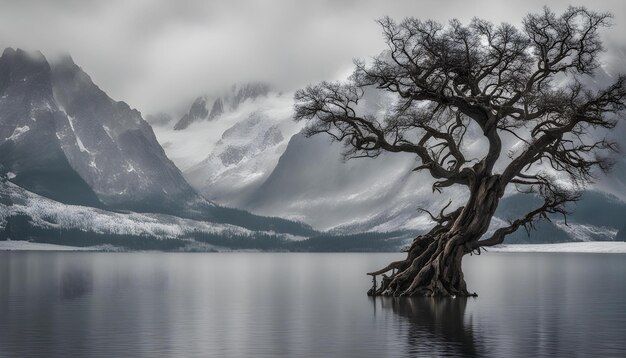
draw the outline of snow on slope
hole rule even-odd
[[[183,238],[187,235],[194,233],[207,233],[221,235],[227,237],[232,235],[247,236],[254,236],[259,233],[236,226],[225,224],[220,224],[191,220],[163,214],[124,213],[112,212],[94,208],[75,205],[68,205],[57,202],[27,191],[10,182],[0,183],[0,213],[0,227],[6,226],[7,218],[16,215],[27,215],[35,226],[46,228],[76,229],[100,234],[149,236],[161,239],[176,238]],[[260,232],[287,238],[301,239],[290,235],[282,235],[271,232]],[[12,205],[1,204],[8,200]]]
[[[179,211],[198,207],[201,200],[184,179],[181,172],[167,157],[157,140],[150,125],[144,121],[140,113],[124,102],[113,100],[93,82],[87,73],[74,63],[71,57],[65,56],[51,62],[51,83],[55,102],[66,117],[69,125],[62,133],[57,133],[67,157],[73,168],[89,185],[97,194],[102,202],[112,207],[134,210],[178,213],[170,208],[178,206]],[[78,146],[67,145],[67,140],[74,138]]]
[[[140,113],[123,102],[114,101],[92,81],[90,77],[67,55],[50,62],[39,52],[32,53],[7,48],[0,57],[0,164],[15,175],[14,182],[27,189],[63,203],[141,211],[176,213],[187,212],[193,213],[213,206],[195,192],[184,179],[181,172],[166,156],[148,123],[143,120]]]
[[[213,200],[223,205],[245,208],[242,204],[244,194],[253,190],[261,184],[271,173],[285,149],[290,138],[302,129],[302,124],[293,121],[293,101],[291,93],[280,94],[272,93],[243,101],[232,111],[226,111],[212,120],[194,121],[186,128],[177,130],[164,126],[154,126],[155,134],[169,157],[175,162],[191,185],[208,199]]]
[[[451,200],[457,206],[467,194],[462,188],[446,188],[443,194],[432,193],[432,179],[426,174],[417,174],[411,171],[419,164],[413,155],[384,153],[376,159],[361,159],[342,161],[341,154],[344,148],[338,143],[331,143],[327,136],[322,135],[306,138],[299,132],[304,123],[295,123],[292,118],[293,102],[291,95],[270,95],[246,102],[237,110],[213,119],[195,122],[184,130],[176,131],[162,127],[154,128],[158,138],[171,158],[183,169],[186,179],[206,197],[220,204],[237,207],[261,215],[282,217],[305,222],[317,229],[347,233],[363,231],[426,230],[433,224],[426,215],[419,212],[417,208],[424,208],[436,213]],[[557,231],[563,232],[574,240],[606,240],[615,237],[616,228],[591,225],[583,221],[557,226]],[[393,103],[393,99],[375,90],[360,101],[362,112],[382,117]],[[469,158],[481,157],[486,147],[481,131],[475,126],[469,128],[463,144]],[[522,142],[512,136],[503,135],[504,152],[523,150]],[[275,125],[281,126],[280,133],[284,139],[276,141],[274,145],[267,145],[264,134]],[[504,225],[505,221],[495,218],[492,228]],[[498,165],[502,166],[508,157],[503,154]]]
[[[547,244],[529,244],[507,245],[502,245],[491,248],[487,251],[502,252],[553,252],[576,253],[626,253],[626,242],[604,241],[596,241],[594,242],[579,242],[569,243]]]
[[[183,171],[185,177],[193,187],[207,198],[222,205],[233,206],[259,214],[289,218],[306,222],[321,230],[332,229],[343,232],[350,232],[366,230],[383,231],[423,228],[430,224],[425,216],[416,215],[417,207],[437,208],[437,203],[448,200],[442,196],[428,197],[432,190],[422,177],[410,174],[416,162],[412,156],[392,155],[373,160],[365,159],[344,163],[341,158],[342,146],[320,136],[306,139],[299,134],[305,124],[293,121],[293,93],[280,94],[271,93],[244,101],[233,111],[226,111],[213,119],[193,121],[187,128],[175,130],[170,126],[154,126],[155,134],[169,156]],[[365,103],[374,111],[384,111],[390,104],[389,99],[377,96]],[[287,159],[294,155],[297,166]],[[420,196],[427,199],[416,201]]]
[[[615,239],[618,229],[607,227],[585,224],[580,224],[569,222],[567,224],[562,220],[553,221],[558,228],[566,232],[571,237],[578,241],[591,241],[611,239]]]
[[[62,245],[42,243],[36,243],[27,241],[15,240],[11,240],[7,241],[0,241],[0,251],[96,251],[100,249],[97,247],[79,247]]]
[[[225,131],[245,120],[255,113],[269,118],[273,121],[279,121],[292,122],[283,124],[288,128],[295,127],[290,132],[299,130],[292,120],[293,101],[291,93],[279,95],[271,92],[270,95],[246,101],[239,105],[236,111],[228,112],[211,121],[196,121],[184,130],[174,130],[170,123],[166,125],[154,125],[153,129],[158,139],[169,157],[183,172],[207,158],[215,148]]]
[[[344,150],[342,144],[330,141],[330,136],[319,135],[308,138],[300,133],[293,136],[275,168],[264,183],[243,201],[243,208],[265,215],[286,217],[303,221],[321,230],[331,230],[344,233],[363,231],[423,230],[431,226],[427,216],[419,212],[418,207],[437,212],[451,199],[455,200],[460,197],[460,188],[447,188],[443,195],[433,194],[432,179],[424,173],[416,173],[412,170],[419,165],[416,156],[408,153],[382,153],[378,158],[361,158],[344,161],[342,157]],[[394,104],[393,98],[379,91],[366,91],[365,95],[359,102],[358,112],[383,118]],[[480,136],[467,137],[466,145],[469,152],[478,154],[482,149]]]

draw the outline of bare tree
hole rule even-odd
[[[434,296],[469,295],[461,268],[462,257],[469,253],[480,253],[481,248],[502,243],[505,237],[521,227],[532,228],[533,222],[554,213],[566,215],[565,203],[577,200],[579,189],[591,180],[596,169],[606,171],[612,166],[606,155],[618,149],[615,143],[598,134],[603,129],[613,128],[625,108],[626,78],[620,75],[610,87],[594,91],[583,85],[583,80],[592,76],[603,48],[598,31],[610,24],[611,14],[594,12],[582,7],[569,7],[560,17],[545,7],[541,13],[526,15],[521,30],[507,23],[497,25],[475,18],[467,26],[454,19],[447,25],[410,18],[398,23],[386,18],[379,20],[388,49],[367,64],[357,60],[355,72],[347,82],[337,83],[324,82],[296,92],[296,120],[308,120],[308,135],[324,133],[345,144],[347,157],[376,157],[382,152],[405,152],[415,154],[421,164],[413,170],[428,172],[434,179],[433,192],[455,185],[467,188],[468,194],[465,204],[453,210],[444,207],[438,215],[430,214],[435,223],[432,230],[416,238],[408,250],[408,257],[370,274],[374,277],[374,287],[367,293],[371,295],[423,295]],[[485,237],[499,202],[508,187],[543,198],[543,204]],[[358,105],[366,90],[371,88],[393,94],[398,104],[383,118],[359,114]],[[471,159],[463,142],[467,129],[473,126],[479,129],[488,145],[485,156]],[[514,137],[524,146],[521,150],[507,152],[501,141],[505,136]],[[566,174],[569,180],[565,187],[553,173]],[[376,287],[376,275],[382,275],[381,285]]]

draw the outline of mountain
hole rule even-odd
[[[85,206],[64,204],[32,193],[8,181],[6,173],[0,172],[0,240],[18,240],[84,247],[98,247],[104,250],[127,250],[224,251],[244,249],[292,251],[397,251],[411,236],[406,233],[371,233],[341,236],[333,235],[314,235],[310,238],[264,230],[249,230],[239,226],[187,219],[171,215],[150,213],[116,212]]]
[[[105,205],[118,209],[175,213],[192,210],[201,210],[202,205],[207,205],[187,183],[174,163],[169,160],[156,138],[150,125],[144,121],[138,111],[130,108],[126,103],[112,100],[108,95],[92,82],[91,78],[67,56],[52,63],[51,68],[53,94],[58,106],[67,116],[69,127],[67,133],[61,136],[62,141],[67,137],[77,140],[78,146],[67,146],[62,144],[72,167],[89,185]]]
[[[194,100],[188,112],[183,115],[173,128],[176,130],[181,130],[185,129],[192,123],[200,121],[212,120],[226,112],[235,111],[243,102],[267,95],[271,90],[270,86],[264,83],[248,83],[241,85],[233,85],[230,90],[223,93],[212,98],[207,96],[200,96]]]
[[[305,123],[293,122],[293,98],[291,93],[281,94],[271,93],[266,96],[243,104],[236,110],[225,113],[209,121],[196,122],[186,129],[177,131],[162,127],[155,127],[156,134],[168,154],[182,170],[189,183],[204,196],[220,204],[233,206],[262,215],[279,216],[307,222],[318,229],[346,233],[367,231],[422,230],[430,223],[416,211],[418,206],[433,209],[445,197],[429,195],[433,192],[427,178],[410,172],[416,165],[415,158],[409,155],[383,155],[377,160],[361,159],[344,162],[341,157],[343,149],[338,143],[331,143],[328,138],[321,136],[306,138],[300,133]],[[388,98],[375,93],[370,95],[361,103],[368,111],[382,112],[391,105]]]
[[[0,239],[27,240],[69,245],[88,246],[105,244],[134,249],[140,248],[149,249],[173,249],[189,247],[206,250],[212,248],[211,244],[223,247],[235,246],[243,240],[254,246],[253,240],[259,240],[258,245],[265,239],[290,240],[295,238],[289,235],[249,230],[238,226],[186,219],[170,215],[150,213],[114,212],[92,207],[64,204],[30,192],[0,177]]]
[[[164,212],[198,211],[211,204],[200,198],[184,179],[177,167],[168,159],[151,129],[138,112],[123,102],[114,101],[92,82],[89,76],[67,56],[50,64],[41,53],[27,53],[21,50],[6,49],[0,59],[0,153],[0,162],[11,174],[13,181],[31,191],[65,203],[108,207],[116,209]]]
[[[41,53],[27,53],[21,50],[6,49],[0,58],[0,163],[5,169],[13,182],[41,195],[70,204],[80,204],[98,207],[104,206],[96,193],[82,177],[71,167],[76,161],[74,155],[82,156],[80,138],[73,135],[72,124],[66,114],[60,110],[53,96],[51,73],[49,65]]]
[[[626,204],[613,195],[595,190],[586,190],[580,200],[568,205],[569,214],[566,221],[561,215],[550,215],[550,221],[544,220],[537,222],[534,232],[528,233],[522,228],[507,238],[507,243],[532,243],[578,241],[595,241],[618,240],[618,230],[623,224],[623,218],[626,214]],[[499,205],[496,213],[497,217],[492,224],[490,232],[503,225],[509,220],[514,220],[529,211],[541,205],[541,201],[538,197],[522,194],[513,194],[504,198]]]
[[[307,219],[314,227],[341,232],[405,230],[424,230],[429,221],[422,219],[417,211],[418,205],[428,208],[442,200],[441,196],[433,195],[427,178],[410,172],[416,165],[415,158],[409,155],[394,155],[386,154],[375,160],[363,158],[346,161],[341,160],[342,147],[322,136],[307,138],[300,133],[291,138],[288,146],[273,171],[258,189],[246,198],[245,207],[254,212],[262,212],[271,215],[282,213],[293,219]]]
[[[253,99],[243,100],[235,109],[231,108],[210,120],[195,122],[183,130],[176,130],[166,126],[154,126],[155,133],[168,155],[178,166],[189,183],[206,198],[224,205],[245,208],[246,195],[256,190],[270,174],[287,146],[290,138],[301,130],[303,124],[292,121],[293,102],[291,94],[283,94],[271,92]],[[245,95],[238,95],[240,86],[232,86],[233,91],[223,98],[245,98]]]
[[[432,179],[425,174],[411,172],[418,164],[413,156],[395,153],[383,153],[376,159],[365,158],[342,161],[343,147],[324,136],[305,137],[301,132],[303,124],[293,122],[293,100],[287,95],[277,96],[271,94],[208,121],[196,122],[184,130],[175,131],[163,127],[155,128],[157,136],[170,156],[183,171],[184,176],[196,190],[217,203],[233,206],[261,215],[278,216],[307,222],[319,230],[330,230],[335,233],[345,233],[371,231],[382,232],[397,230],[416,232],[425,230],[432,225],[426,214],[418,212],[418,207],[437,212],[451,199],[454,205],[460,204],[465,194],[461,188],[446,188],[443,194],[432,193]],[[538,231],[529,237],[522,228],[510,238],[510,242],[553,242],[577,240],[612,240],[621,226],[614,219],[601,221],[624,214],[624,197],[620,195],[620,161],[617,172],[608,177],[601,177],[573,209],[567,226],[562,218],[537,223]],[[507,192],[491,228],[502,226],[517,213],[508,207],[529,208],[536,203],[536,198]],[[378,93],[366,93],[361,110],[381,116],[394,102]],[[482,136],[470,129],[465,141],[468,150],[478,153],[483,147]],[[276,127],[291,130],[280,130],[281,137],[271,135]],[[515,143],[510,141],[506,143],[514,149]],[[276,138],[275,142],[269,141],[265,138]]]
[[[288,220],[255,216],[245,211],[216,205],[199,195],[187,182],[180,171],[167,156],[157,140],[151,127],[138,112],[125,103],[113,100],[93,82],[89,76],[67,56],[49,62],[41,53],[30,53],[20,50],[6,49],[0,59],[0,165],[7,178],[24,189],[62,203],[109,209],[168,214],[187,218],[237,225],[252,230],[269,230],[300,235],[316,234],[309,226]]]
[[[345,162],[341,159],[342,146],[322,136],[307,138],[300,134],[304,124],[293,122],[293,93],[270,93],[251,101],[245,101],[236,109],[223,113],[209,121],[195,122],[182,131],[155,125],[155,132],[170,158],[181,168],[186,179],[203,196],[222,205],[233,206],[262,215],[279,216],[308,223],[320,230],[333,230],[340,233],[348,233],[368,231],[424,230],[429,221],[418,215],[417,206],[434,209],[444,197],[430,195],[432,191],[427,177],[412,175],[411,170],[417,164],[411,155],[384,155],[378,160],[362,159]],[[364,103],[368,110],[380,112],[389,106],[388,98],[371,94]]]

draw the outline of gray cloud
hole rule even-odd
[[[368,58],[383,49],[380,30],[373,20],[385,15],[397,18],[412,16],[446,21],[452,17],[466,21],[476,16],[499,22],[519,23],[526,12],[540,10],[545,1],[527,1],[514,4],[498,0],[480,1],[316,1],[247,1],[241,0],[219,1],[159,1],[138,0],[82,1],[78,0],[46,1],[23,0],[18,2],[0,0],[0,45],[43,51],[49,57],[61,52],[70,52],[77,63],[90,73],[95,81],[114,98],[124,100],[146,113],[172,108],[187,102],[196,95],[217,90],[236,82],[258,80],[271,82],[286,90],[321,80],[344,77],[350,70],[353,58]],[[624,52],[626,45],[624,38],[626,2],[616,1],[595,1],[590,7],[599,11],[611,11],[615,16],[615,26],[605,32],[609,49],[606,60],[616,72],[625,71]],[[557,11],[564,9],[569,1],[551,1],[550,6]]]

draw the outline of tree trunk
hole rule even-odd
[[[487,230],[503,193],[499,181],[499,176],[493,175],[479,179],[471,188],[471,194],[466,205],[461,207],[455,211],[442,217],[438,224],[429,232],[416,238],[408,250],[408,255],[405,260],[394,262],[382,269],[367,274],[373,276],[374,285],[367,293],[372,296],[475,296],[475,293],[470,293],[467,289],[462,270],[462,259],[464,255],[471,252],[474,243],[479,240]],[[380,286],[377,285],[376,276],[382,275]],[[391,271],[390,275],[384,274]]]

